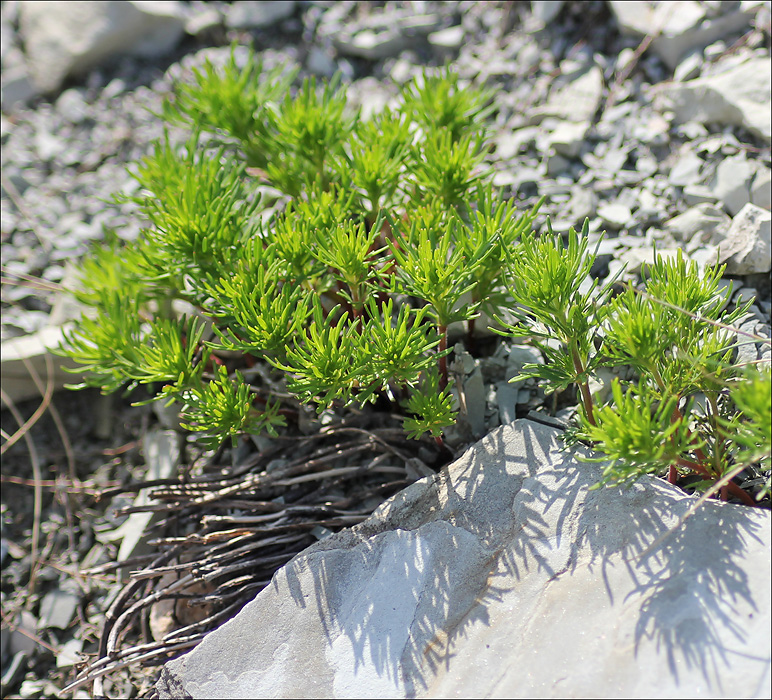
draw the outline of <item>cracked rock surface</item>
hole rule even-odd
[[[627,489],[588,490],[600,478],[600,470],[562,451],[558,430],[526,419],[495,430],[437,475],[420,480],[383,504],[366,522],[314,544],[277,572],[272,582],[230,622],[208,636],[195,650],[167,664],[157,685],[160,698],[341,697],[768,697],[770,677],[770,513],[713,502],[705,504],[679,525],[693,501],[663,482],[648,478]]]

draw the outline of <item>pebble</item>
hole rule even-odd
[[[56,664],[57,668],[68,668],[78,663],[81,659],[81,654],[83,647],[83,640],[75,638],[70,640],[61,646],[56,657]]]
[[[12,632],[8,644],[8,651],[12,657],[21,651],[31,654],[41,647],[36,641],[38,624],[37,618],[30,612],[25,610],[20,613],[16,619],[15,629]]]
[[[710,203],[712,204],[718,201],[718,197],[713,192],[710,188],[704,185],[688,185],[684,187],[683,192],[684,200],[687,205],[691,206],[704,203]]]
[[[597,214],[603,221],[607,225],[613,228],[618,229],[625,227],[629,222],[632,216],[632,212],[628,206],[617,202],[613,202],[604,204],[598,207]]]
[[[225,22],[228,27],[234,29],[257,28],[270,26],[294,14],[296,4],[295,0],[276,0],[272,1],[244,0],[240,2],[232,3],[226,14]]]
[[[84,98],[83,89],[71,88],[64,91],[56,101],[55,108],[63,118],[74,124],[82,123],[88,117],[88,106]]]
[[[45,595],[40,606],[40,613],[39,628],[43,629],[52,627],[62,629],[67,628],[71,620],[80,601],[80,595],[71,590],[55,589]]]
[[[700,157],[688,151],[684,156],[680,157],[676,164],[672,167],[668,178],[670,183],[675,186],[683,187],[697,183],[700,177],[700,173],[704,162]]]
[[[772,209],[772,170],[768,167],[757,168],[750,190],[750,199],[751,203],[757,206],[768,210]]]
[[[712,191],[716,198],[723,203],[729,214],[733,216],[739,212],[742,207],[750,201],[751,196],[750,192],[751,184],[756,173],[756,168],[754,162],[749,162],[744,154],[739,154],[722,160],[718,165],[711,186]]]
[[[729,229],[732,220],[724,211],[709,203],[702,203],[691,208],[664,223],[665,228],[677,240],[683,242],[693,241],[697,236],[702,243],[712,242],[716,243],[720,241]]]
[[[772,268],[772,261],[770,257],[772,214],[767,210],[748,203],[743,208],[733,219],[725,240],[722,244],[720,262],[727,264],[726,273],[734,275],[747,275],[761,273],[769,273]]]
[[[460,47],[463,41],[464,35],[464,30],[462,26],[458,25],[431,33],[428,37],[429,44],[438,48],[455,49]]]

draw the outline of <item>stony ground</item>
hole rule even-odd
[[[769,3],[759,3],[747,23],[717,34],[707,46],[672,66],[648,47],[652,38],[624,30],[611,2],[553,3],[554,17],[547,3],[409,2],[298,2],[289,16],[261,29],[235,20],[231,3],[181,3],[193,18],[213,9],[216,18],[185,37],[163,60],[118,59],[103,64],[48,95],[6,105],[5,86],[2,119],[2,341],[29,334],[53,322],[62,323],[71,313],[60,285],[68,283],[72,266],[109,228],[128,241],[139,235],[141,224],[127,208],[103,201],[131,186],[124,167],[146,153],[163,128],[152,114],[175,80],[208,57],[225,57],[230,41],[253,44],[269,63],[299,64],[302,74],[342,72],[352,100],[368,109],[377,109],[420,69],[450,61],[463,77],[496,87],[494,127],[496,182],[525,208],[546,193],[544,209],[557,231],[590,218],[592,231],[608,230],[610,239],[601,252],[606,275],[626,261],[633,277],[655,243],[659,250],[682,248],[695,259],[706,260],[740,209],[735,184],[744,178],[762,199],[769,186],[770,145],[754,126],[680,120],[658,102],[657,90],[674,78],[711,77],[727,61],[770,58]],[[34,399],[2,412],[2,677],[4,697],[50,697],[72,682],[82,668],[82,653],[94,660],[107,611],[125,586],[114,570],[86,578],[77,572],[115,562],[119,547],[109,536],[128,516],[116,517],[115,508],[132,504],[135,491],[120,489],[143,480],[147,463],[142,441],[159,420],[149,408],[129,409],[129,399],[100,397],[97,392],[61,392],[45,405]],[[103,689],[111,698],[148,694],[159,669],[134,664],[111,674]],[[750,330],[769,337],[770,293],[768,271],[738,271],[734,286],[755,290],[758,300]],[[4,75],[23,57],[16,2],[2,4]],[[727,28],[738,2],[692,3]],[[517,397],[517,416],[541,406],[544,398],[531,390]],[[506,417],[491,401],[479,408],[492,428]],[[147,628],[128,631],[131,644],[151,637]],[[88,685],[63,697],[91,697]],[[769,356],[761,343],[746,359]],[[368,31],[381,37],[380,44],[361,40]]]

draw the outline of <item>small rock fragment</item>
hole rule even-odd
[[[709,203],[714,204],[718,199],[709,187],[697,184],[685,186],[683,192],[685,202],[690,206],[693,206],[704,203]]]
[[[666,222],[663,226],[677,241],[690,242],[696,239],[702,242],[717,241],[721,239],[729,229],[731,222],[730,217],[722,210],[709,203],[704,203],[693,207]]]
[[[295,0],[273,0],[269,2],[257,0],[243,0],[230,5],[226,17],[225,22],[228,27],[237,29],[267,27],[291,16],[294,12],[296,4]]]
[[[744,154],[740,154],[725,159],[719,164],[711,184],[711,188],[715,196],[722,202],[731,216],[735,216],[750,199],[750,188],[756,172],[756,164],[747,160]]]
[[[768,210],[772,209],[772,171],[768,168],[760,168],[753,179],[750,191],[750,200],[752,204]]]
[[[693,153],[688,152],[680,158],[671,169],[668,179],[672,185],[682,187],[696,183],[699,178],[701,169],[704,164],[703,160]]]
[[[771,212],[748,202],[734,218],[725,239],[720,246],[720,263],[727,262],[726,274],[743,275],[757,273],[768,273],[772,267],[770,259],[770,245],[772,218]]]
[[[720,73],[680,83],[668,83],[658,86],[655,90],[661,109],[671,109],[677,122],[699,121],[703,123],[716,123],[744,127],[768,143],[772,142],[772,110],[770,96],[772,80],[769,68],[769,57],[763,58],[753,58],[739,65],[735,65]]]
[[[464,30],[462,26],[458,25],[431,33],[428,37],[429,44],[439,48],[455,49],[460,47],[464,38]]]
[[[618,229],[629,225],[632,215],[630,208],[623,204],[616,202],[604,204],[598,207],[597,215],[609,226]]]
[[[40,616],[38,625],[39,629],[51,628],[66,629],[69,625],[80,601],[80,596],[76,591],[59,588],[48,592],[44,597],[40,606]]]
[[[578,156],[582,146],[584,143],[589,126],[589,122],[574,122],[564,121],[556,128],[548,138],[548,145],[552,147],[558,155],[564,156],[570,158]]]
[[[61,647],[56,657],[56,662],[57,668],[67,668],[72,666],[79,662],[81,658],[81,654],[83,646],[83,640],[79,639],[71,639]]]

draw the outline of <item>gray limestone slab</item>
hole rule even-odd
[[[657,479],[647,478],[631,487],[590,490],[601,470],[563,449],[558,430],[526,419],[494,430],[438,475],[421,479],[382,505],[367,521],[316,543],[277,572],[270,584],[232,620],[210,635],[193,651],[166,664],[157,686],[161,698],[361,697],[770,697],[770,513],[719,502],[707,502],[676,528],[696,499]]]

